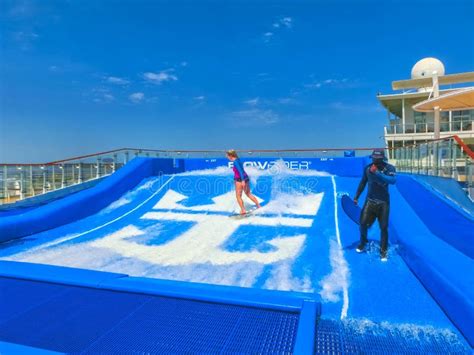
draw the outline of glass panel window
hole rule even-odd
[[[453,130],[462,131],[468,131],[472,130],[473,126],[474,114],[474,110],[465,110],[461,111],[452,111]]]
[[[426,126],[427,120],[426,113],[424,112],[416,112],[415,110],[414,115],[415,129],[415,133],[426,133]]]
[[[449,111],[441,111],[440,120],[440,130],[441,132],[445,132],[449,131]]]

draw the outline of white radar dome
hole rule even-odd
[[[443,63],[439,60],[435,58],[429,57],[420,60],[414,65],[411,71],[411,78],[416,79],[426,77],[432,77],[435,71],[438,76],[445,75],[445,68]]]

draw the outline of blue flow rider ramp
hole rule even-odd
[[[161,282],[186,282],[191,293],[176,291],[191,303],[172,303],[175,308],[192,306],[197,301],[267,309],[260,303],[243,303],[237,300],[245,297],[237,293],[233,299],[225,292],[213,299],[201,299],[192,284],[220,285],[269,292],[286,292],[303,295],[322,304],[321,325],[335,324],[347,334],[358,329],[367,332],[383,329],[389,334],[400,334],[400,338],[409,338],[422,349],[429,349],[435,339],[451,349],[469,349],[467,340],[472,341],[472,278],[463,271],[472,267],[472,260],[433,232],[414,204],[396,186],[392,189],[389,261],[381,264],[378,254],[378,226],[370,230],[368,252],[360,255],[355,252],[359,237],[358,227],[344,211],[344,195],[355,193],[365,161],[359,158],[321,159],[299,159],[284,161],[257,159],[246,162],[253,192],[263,205],[248,218],[234,220],[228,217],[237,210],[231,172],[225,161],[200,159],[185,160],[177,164],[170,159],[137,159],[94,187],[18,215],[0,217],[1,244],[0,257],[5,262],[20,262],[27,268],[19,273],[2,274],[5,278],[63,285],[74,288],[74,292],[61,289],[56,294],[71,292],[71,300],[76,303],[76,294],[87,294],[82,288],[99,288],[88,300],[100,300],[104,292],[123,292],[136,295],[160,284],[160,297],[181,298],[176,294],[163,293],[170,285]],[[27,318],[12,320],[0,333],[0,340],[58,351],[68,350],[27,342],[22,323],[45,314],[38,311]],[[34,278],[33,264],[86,269],[116,276],[105,280],[91,274],[69,281],[69,276],[52,271],[46,276]],[[291,339],[290,333],[301,334],[301,330],[285,313],[279,321],[290,332],[283,337]],[[146,300],[124,318],[134,320],[135,313],[144,323],[148,316],[141,313],[148,303],[161,307],[151,300]],[[199,342],[213,344],[204,334],[182,328]],[[65,299],[61,299],[65,310],[55,321],[66,320],[70,309]],[[295,339],[275,350],[284,352],[299,345]],[[302,304],[282,311],[297,314],[298,325]],[[232,325],[236,332],[244,332],[239,326],[246,324],[245,316]],[[232,346],[234,340],[226,337],[220,351]],[[178,320],[159,320],[159,322],[186,322],[184,312]],[[91,348],[101,340],[89,340],[89,344],[78,351]],[[135,297],[123,295],[123,299],[135,305]],[[32,285],[15,285],[24,292]],[[264,311],[257,317],[274,319]],[[49,304],[48,314],[53,314],[54,302]],[[317,328],[312,346],[319,342]],[[442,261],[433,254],[442,252]],[[428,240],[433,250],[424,248]],[[259,330],[252,328],[255,334],[264,334]],[[279,340],[269,333],[269,339]],[[248,208],[253,205],[245,199]]]

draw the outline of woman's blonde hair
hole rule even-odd
[[[238,156],[236,150],[232,149],[231,150],[227,150],[226,153],[228,156],[238,158]]]

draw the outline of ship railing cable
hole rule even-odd
[[[51,192],[57,191],[56,195],[69,192],[72,190],[76,191],[82,187],[89,186],[102,178],[111,174],[136,157],[172,158],[177,159],[200,158],[212,159],[225,158],[225,149],[203,150],[175,150],[132,148],[121,148],[42,163],[8,163],[0,164],[0,204],[9,204],[17,201]],[[367,156],[375,148],[371,147],[356,148],[350,147],[348,148],[326,148],[262,149],[239,149],[238,154],[245,159],[258,158],[328,158],[348,156]],[[88,185],[83,184],[88,181]]]

